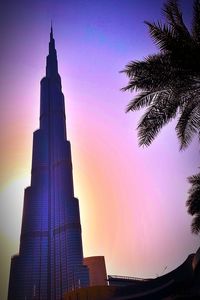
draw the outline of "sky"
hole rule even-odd
[[[104,255],[108,274],[141,277],[158,277],[182,264],[189,254],[196,251],[199,246],[199,238],[191,233],[191,218],[188,214],[185,204],[189,187],[187,177],[198,172],[200,153],[196,139],[186,151],[180,151],[174,128],[175,120],[165,128],[149,148],[139,148],[136,128],[142,112],[125,114],[126,105],[135,95],[119,90],[129,82],[125,75],[120,72],[129,61],[141,59],[158,51],[149,36],[144,20],[153,21],[163,18],[162,11],[163,1],[133,0],[54,0],[16,1],[8,0],[0,3],[0,187],[0,299],[6,300],[11,255],[18,253],[24,190],[30,183],[32,146],[32,134],[39,126],[40,79],[45,75],[45,62],[48,48],[50,25],[52,18],[58,55],[59,71],[62,78],[62,86],[65,97],[67,134],[72,146],[72,152],[75,195],[79,198],[82,228],[84,256]],[[191,1],[181,1],[186,23],[190,23],[192,6]]]

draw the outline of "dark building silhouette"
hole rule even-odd
[[[61,300],[63,294],[67,291],[74,290],[75,288],[88,286],[89,282],[89,276],[87,267],[83,265],[83,257],[81,231],[78,200],[74,196],[71,153],[70,143],[67,139],[66,132],[65,117],[64,96],[62,92],[60,75],[58,73],[57,55],[54,42],[52,27],[51,29],[49,47],[49,52],[46,63],[46,75],[41,81],[40,110],[40,128],[34,132],[33,139],[32,169],[31,178],[31,185],[25,189],[23,215],[20,242],[19,254],[12,257],[11,263],[8,300]]]
[[[104,256],[90,256],[92,257],[88,257],[84,258],[84,265],[86,265],[88,267],[89,271],[89,280],[90,278],[89,285],[92,286],[102,286],[107,285],[107,276],[105,260]]]
[[[93,286],[79,289],[65,293],[64,300],[135,300],[159,300],[164,299],[168,300],[193,299],[200,299],[200,247],[196,253],[197,254],[192,254],[176,269],[166,274],[156,278],[146,278],[148,279],[123,276],[114,276],[108,275],[109,286],[101,285],[103,286]]]

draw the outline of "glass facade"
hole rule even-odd
[[[51,29],[49,48],[49,53],[47,57],[46,75],[41,81],[40,110],[40,128],[33,135],[33,148],[32,161],[31,186],[25,189],[23,214],[19,254],[11,258],[11,263],[9,287],[8,300],[30,300],[34,299],[41,300],[61,300],[64,292],[72,290],[78,287],[84,287],[89,285],[89,277],[87,267],[83,265],[83,255],[82,246],[81,229],[78,200],[74,196],[71,153],[71,147],[66,135],[64,96],[62,92],[61,83],[61,79],[58,73],[57,57],[53,35],[52,28]]]

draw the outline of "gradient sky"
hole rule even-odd
[[[0,167],[0,267],[0,299],[6,299],[10,257],[18,251],[23,201],[23,190],[30,182],[32,143],[32,134],[39,126],[39,107],[40,79],[44,76],[51,18],[53,20],[59,66],[66,106],[68,140],[72,143],[72,151],[75,193],[80,202],[84,252],[84,256],[105,255],[108,274],[128,275],[142,277],[155,277],[170,271],[183,262],[190,253],[196,251],[199,245],[199,238],[191,234],[190,226],[191,218],[187,213],[185,205],[189,185],[186,180],[187,176],[197,173],[200,159],[199,146],[196,140],[186,152],[179,152],[179,145],[174,131],[175,121],[166,127],[149,149],[138,148],[136,127],[142,112],[125,114],[125,107],[133,95],[121,92],[120,88],[126,85],[127,79],[124,74],[119,73],[130,60],[137,60],[157,51],[150,38],[144,20],[154,21],[161,18],[162,0],[149,1],[145,0],[59,0],[11,1],[0,2]],[[190,19],[191,1],[181,1],[187,24]]]

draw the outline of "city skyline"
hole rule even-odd
[[[137,6],[128,1],[115,7],[113,1],[106,5],[104,1],[99,4],[81,5],[82,1],[66,4],[62,1],[46,3],[37,1],[28,8],[23,0],[14,9],[9,11],[9,3],[3,11],[1,31],[2,50],[1,61],[1,143],[2,147],[1,164],[2,168],[1,181],[1,228],[3,275],[8,271],[8,266],[4,262],[11,253],[17,252],[24,187],[30,184],[31,136],[33,130],[38,127],[39,97],[39,80],[44,73],[43,62],[46,49],[50,19],[53,18],[59,58],[59,67],[63,82],[70,139],[72,143],[75,189],[75,195],[81,199],[80,205],[83,233],[84,255],[105,255],[108,273],[143,277],[161,275],[167,265],[166,272],[178,266],[190,252],[195,251],[198,246],[198,239],[190,233],[191,217],[187,214],[185,205],[188,187],[186,177],[197,172],[199,164],[199,150],[196,142],[185,152],[179,153],[173,124],[166,128],[149,149],[139,149],[135,130],[138,118],[132,114],[126,115],[124,110],[132,95],[124,94],[119,90],[128,82],[124,75],[118,73],[130,60],[139,59],[155,51],[143,21],[160,18],[163,1],[156,1],[153,7],[146,0]],[[8,212],[12,203],[15,208],[11,220],[6,224]],[[134,11],[134,21],[131,18],[130,8]],[[185,13],[188,4],[182,1]],[[118,27],[118,19],[122,25]],[[28,57],[29,49],[32,54]],[[52,13],[53,6],[56,13]]]

